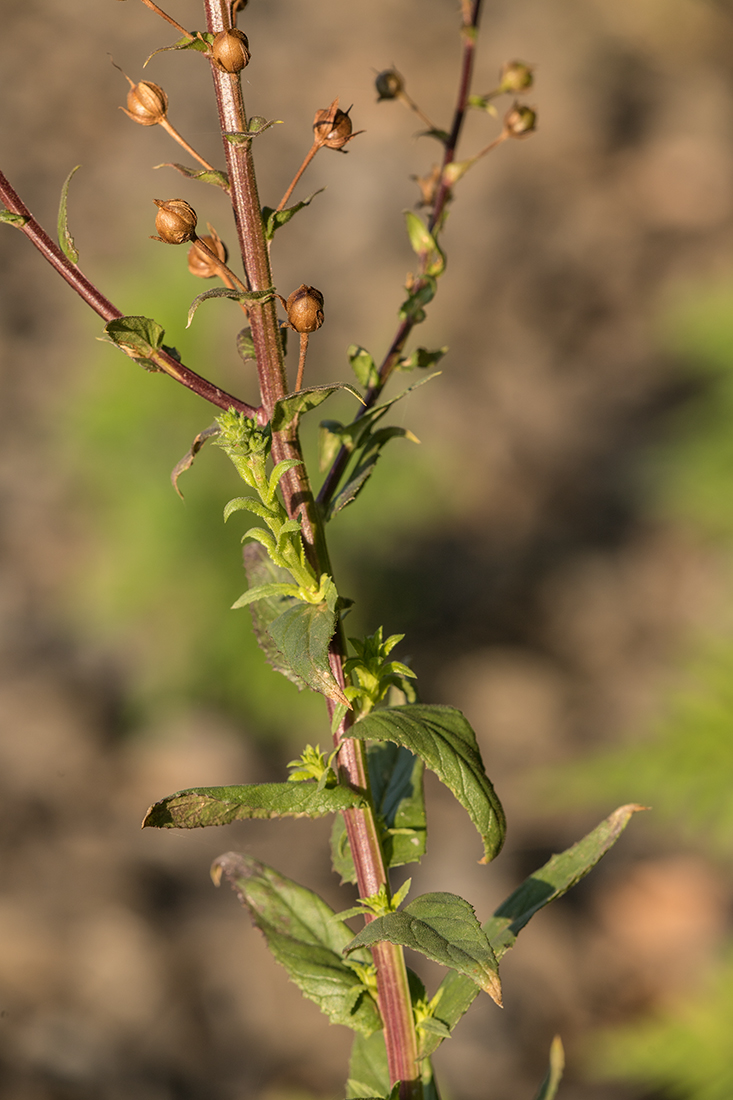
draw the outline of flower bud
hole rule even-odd
[[[221,273],[221,269],[210,255],[200,246],[205,245],[225,264],[227,260],[227,249],[212,226],[209,225],[210,235],[199,238],[190,247],[187,258],[189,272],[196,277],[207,279],[215,277]]]
[[[231,74],[237,74],[246,67],[250,60],[250,54],[247,36],[240,30],[235,27],[230,30],[222,31],[214,38],[211,49],[211,55],[215,64],[219,70]]]
[[[338,108],[338,97],[327,109],[322,109],[316,112],[313,125],[315,140],[319,146],[324,146],[341,151],[344,145],[356,135],[352,131],[352,122],[349,116],[350,108],[345,112]]]
[[[533,68],[525,63],[517,60],[504,64],[500,73],[498,91],[502,93],[519,92],[531,87],[533,83]]]
[[[537,116],[535,111],[528,106],[515,102],[504,118],[504,131],[509,137],[522,138],[527,136],[536,129]]]
[[[320,291],[315,288],[302,284],[299,288],[289,295],[286,304],[289,326],[299,333],[311,333],[320,328],[324,320],[323,306],[324,302],[323,296]]]
[[[197,222],[197,215],[191,206],[182,199],[164,200],[153,199],[154,203],[158,208],[155,225],[159,235],[153,238],[169,244],[180,244],[194,239]]]
[[[168,106],[168,97],[162,88],[156,84],[146,81],[142,81],[137,84],[132,83],[127,96],[127,109],[121,108],[132,120],[144,126],[151,126],[157,124],[166,117]]]
[[[378,74],[375,80],[375,84],[378,95],[378,101],[393,99],[397,98],[404,88],[404,82],[402,76],[394,69],[390,69],[382,71]]]

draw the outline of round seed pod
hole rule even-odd
[[[151,126],[157,124],[166,117],[168,106],[168,98],[164,90],[158,85],[148,81],[142,81],[131,86],[127,96],[127,109],[122,108],[127,115],[134,121],[144,126]]]
[[[322,293],[315,288],[302,284],[299,288],[290,294],[286,302],[286,309],[290,327],[299,333],[311,333],[320,328],[324,320],[323,304],[324,300]]]
[[[247,36],[240,30],[235,28],[218,33],[212,42],[211,55],[215,64],[221,71],[231,74],[237,74],[248,65],[251,56]]]
[[[533,75],[533,68],[522,61],[516,60],[504,64],[500,73],[499,90],[503,93],[523,91],[532,86],[534,80]]]
[[[404,88],[404,82],[401,74],[394,69],[389,69],[383,71],[378,74],[375,80],[375,84],[378,95],[378,101],[384,100],[388,100],[397,98]]]
[[[527,136],[536,129],[537,115],[533,109],[516,101],[504,117],[504,130],[510,137],[521,138]]]
[[[180,244],[194,239],[197,222],[197,214],[186,201],[181,199],[163,200],[153,199],[158,209],[155,222],[158,236],[153,238],[169,244]]]
[[[207,279],[212,278],[220,274],[221,270],[212,257],[200,247],[200,243],[205,245],[225,264],[227,260],[227,251],[226,247],[212,226],[208,226],[211,234],[197,239],[191,246],[188,252],[187,259],[189,272],[196,277]]]
[[[352,138],[353,125],[348,112],[333,108],[319,110],[315,116],[313,126],[316,141],[321,145],[334,149],[339,150]]]

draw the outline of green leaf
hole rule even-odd
[[[311,689],[341,703],[349,704],[331,671],[328,659],[329,644],[336,627],[335,604],[332,608],[327,601],[317,604],[299,603],[283,613],[268,626],[268,631],[290,670]]]
[[[209,438],[216,437],[220,431],[218,424],[214,423],[196,435],[188,451],[176,465],[171,473],[171,482],[177,494],[183,499],[183,495],[178,485],[178,481],[182,473],[190,469],[198,453]]]
[[[348,347],[347,353],[352,369],[361,386],[366,389],[379,383],[379,373],[372,357],[367,350],[359,345],[353,344]]]
[[[403,747],[389,742],[368,747],[367,757],[371,789],[379,824],[385,859],[389,868],[420,861],[426,850],[426,822],[423,787],[424,764],[422,760]],[[336,817],[331,838],[332,861],[334,870],[341,875],[342,882],[356,882],[356,874],[342,817]]]
[[[294,215],[309,205],[318,194],[326,189],[320,188],[305,199],[300,201],[292,206],[279,211],[266,206],[262,210],[262,216],[265,228],[265,235],[267,240],[272,240],[277,230],[291,220]]]
[[[256,353],[250,327],[246,327],[239,332],[236,339],[237,350],[242,360],[246,363],[253,360],[256,361]]]
[[[285,783],[193,788],[177,792],[157,802],[149,808],[143,821],[143,827],[164,828],[191,828],[225,825],[238,820],[304,817],[316,818],[362,804],[360,796],[348,788],[337,785],[319,790],[316,782]]]
[[[391,438],[404,438],[419,444],[417,437],[408,429],[397,426],[390,426],[368,434],[357,462],[345,486],[333,500],[326,514],[327,521],[349,504],[353,502],[364,487],[371,476],[381,455],[381,449]]]
[[[469,815],[482,839],[484,850],[483,863],[488,862],[497,855],[503,844],[506,827],[503,809],[486,774],[473,730],[461,712],[452,707],[418,704],[407,705],[376,710],[353,725],[347,735],[365,740],[392,741],[404,746],[424,760],[427,765],[453,793]]]
[[[403,302],[398,313],[400,320],[412,319],[416,324],[424,321],[426,315],[423,307],[433,299],[437,290],[437,281],[432,275],[421,275],[414,288],[409,291],[407,299]]]
[[[178,163],[170,162],[165,162],[155,166],[156,170],[163,167],[168,167],[172,168],[188,179],[206,183],[216,186],[229,193],[230,188],[229,178],[227,172],[209,169],[195,169]]]
[[[249,291],[220,287],[203,292],[194,299],[189,310],[186,327],[190,326],[195,312],[203,301],[213,298],[227,298],[235,301],[246,302],[263,302],[271,300],[274,296],[273,289],[257,291]]]
[[[482,929],[469,902],[452,893],[437,892],[423,895],[406,906],[403,910],[378,917],[368,924],[354,937],[346,948],[346,952],[384,941],[412,949],[466,977],[479,986],[498,1004],[502,1003],[498,964],[487,935]]]
[[[269,631],[269,626],[286,611],[296,606],[298,601],[272,589],[271,594],[249,605],[255,637],[269,664],[278,672],[282,674],[301,690],[306,686],[306,682],[291,669]],[[243,555],[245,572],[250,589],[271,584],[290,584],[293,578],[287,570],[278,566],[271,560],[263,547],[256,543],[250,543],[244,546]]]
[[[236,145],[244,145],[249,143],[255,137],[265,132],[274,125],[282,124],[283,120],[268,120],[261,116],[257,115],[250,118],[247,131],[224,132],[222,136],[231,144]]]
[[[164,329],[153,319],[140,316],[126,316],[109,322],[104,329],[107,339],[148,370],[154,371],[161,370],[150,357],[157,350],[163,346]]]
[[[384,1098],[390,1094],[390,1081],[388,1064],[383,1032],[379,1031],[368,1038],[358,1034],[354,1037],[350,1059],[348,1079],[346,1089],[347,1100],[356,1100],[363,1097],[373,1097]]]
[[[0,212],[0,223],[4,223],[9,224],[15,227],[20,228],[26,224],[30,220],[28,216],[15,213],[3,208]]]
[[[633,814],[645,808],[633,804],[620,807],[585,837],[563,853],[554,856],[541,868],[525,880],[496,911],[484,926],[498,961],[515,944],[518,933],[540,909],[563,895],[586,875],[616,842]],[[450,973],[442,983],[433,1001],[436,1005],[435,1016],[441,1020],[452,1030],[478,994],[478,989],[472,982],[460,975]],[[426,1053],[431,1054],[441,1042],[438,1038],[428,1037],[424,1045]]]
[[[337,390],[343,390],[353,395],[363,405],[363,400],[360,394],[350,385],[342,383],[333,383],[297,391],[277,401],[273,409],[271,424],[273,431],[281,431],[288,427],[300,415],[318,406]]]
[[[224,874],[250,913],[255,924],[263,933],[274,956],[307,998],[313,1000],[332,1022],[344,1025],[366,1036],[371,1035],[382,1026],[377,1006],[358,974],[342,957],[343,949],[352,937],[352,931],[342,922],[334,919],[334,911],[314,893],[288,879],[251,857],[237,853],[227,853],[216,860],[212,868],[212,875],[217,883]],[[370,955],[364,953],[355,961],[362,967],[371,965]]]
[[[231,610],[237,610],[249,605],[255,601],[281,596],[289,596],[297,599],[299,590],[297,585],[290,583],[271,583],[250,588],[232,604]]]
[[[78,264],[79,254],[74,241],[68,230],[67,211],[68,192],[71,180],[75,173],[81,166],[77,165],[69,173],[62,187],[57,223],[58,239],[61,250],[72,263]]]
[[[146,67],[150,60],[159,53],[164,52],[182,50],[194,50],[205,53],[213,41],[215,36],[209,32],[192,32],[196,36],[193,40],[185,36],[168,46],[159,48],[151,53],[142,67]]]
[[[429,368],[435,365],[448,352],[448,346],[431,351],[423,347],[419,347],[412,352],[409,356],[401,358],[398,362],[397,369],[406,372],[412,371],[416,368],[421,369]]]
[[[563,1075],[565,1060],[563,1045],[559,1035],[555,1035],[551,1045],[548,1071],[534,1100],[554,1100]]]
[[[446,260],[445,256],[432,233],[428,229],[424,222],[413,211],[404,211],[406,220],[406,226],[411,245],[415,252],[425,264],[425,272],[427,276],[438,277],[444,272]]]

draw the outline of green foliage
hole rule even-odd
[[[559,1036],[555,1036],[551,1046],[548,1072],[538,1092],[536,1100],[554,1100],[556,1095],[563,1075],[565,1062],[563,1045]]]
[[[271,952],[308,999],[313,1000],[333,1023],[342,1024],[368,1037],[381,1027],[379,1012],[373,997],[372,965],[368,951],[357,952],[346,962],[342,953],[352,938],[352,932],[317,895],[252,858],[238,853],[228,853],[215,860],[212,872],[216,883],[224,874],[250,913],[255,924],[264,934]]]
[[[165,331],[161,325],[153,319],[139,316],[127,316],[109,322],[105,327],[106,338],[147,370],[153,372],[160,371],[160,367],[156,365],[152,358],[155,352],[163,346],[163,338]]]
[[[68,228],[67,204],[68,200],[68,193],[71,180],[75,173],[81,166],[77,165],[68,175],[62,187],[57,223],[58,237],[59,244],[63,252],[72,263],[78,264],[79,254]]]
[[[484,851],[482,862],[487,862],[498,855],[504,840],[506,824],[502,807],[486,774],[473,730],[463,715],[452,707],[415,704],[410,704],[375,711],[348,729],[348,736],[365,740],[390,741],[400,744],[422,758],[426,764],[450,790],[468,813],[482,840]]]
[[[159,168],[167,167],[172,168],[184,177],[195,181],[207,183],[212,185],[218,187],[228,193],[230,188],[229,179],[226,172],[216,170],[191,168],[181,164],[173,162],[166,162],[154,167]]]
[[[266,206],[262,210],[262,215],[265,228],[265,236],[268,241],[273,239],[277,230],[287,223],[301,210],[308,206],[317,195],[323,192],[324,188],[320,188],[305,199],[298,202],[292,206],[279,211]],[[250,129],[254,120],[250,119]],[[268,122],[268,126],[273,124]]]
[[[288,817],[306,817],[315,818],[362,805],[363,800],[360,795],[343,786],[322,787],[313,782],[296,784],[282,783],[219,787],[193,788],[178,792],[154,804],[147,812],[142,827],[165,828],[194,828],[229,824],[238,820],[265,819]]]

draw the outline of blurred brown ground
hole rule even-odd
[[[394,625],[405,625],[430,698],[462,707],[475,726],[511,825],[507,851],[494,869],[475,866],[475,838],[447,794],[430,784],[431,848],[414,888],[464,892],[485,915],[527,872],[596,823],[585,814],[545,815],[522,794],[527,767],[569,759],[579,749],[643,730],[657,711],[689,635],[716,620],[723,583],[716,557],[687,531],[649,519],[634,488],[634,464],[675,392],[669,370],[654,344],[654,312],[681,280],[729,270],[733,231],[733,8],[704,0],[487,0],[475,89],[489,90],[503,61],[518,56],[536,64],[539,131],[530,141],[509,143],[464,180],[445,235],[450,264],[420,342],[451,345],[443,379],[415,405],[424,460],[469,470],[452,521],[400,549],[392,565]],[[269,778],[269,766],[228,721],[214,713],[190,713],[134,739],[114,735],[125,670],[68,635],[49,607],[76,547],[63,511],[69,484],[59,484],[47,426],[79,360],[77,315],[85,308],[11,228],[0,235],[2,389],[0,643],[0,1095],[6,1100],[218,1100],[341,1095],[349,1039],[290,987],[232,898],[210,888],[206,869],[218,852],[241,846],[342,904],[324,856],[328,827],[322,823],[268,823],[188,835],[141,835],[137,824],[151,800],[186,785]],[[417,199],[409,175],[429,171],[434,150],[399,104],[375,104],[372,70],[396,64],[428,115],[446,119],[458,54],[453,0],[323,0],[315,4],[253,0],[243,20],[254,52],[245,87],[250,111],[286,121],[258,151],[263,199],[273,204],[306,147],[313,112],[339,94],[364,130],[347,157],[319,158],[301,194],[328,183],[328,194],[292,227],[277,257],[279,285],[314,284],[326,294],[327,315],[315,370],[325,382],[352,340],[376,349],[388,341],[409,256],[399,212]],[[562,1033],[571,1057],[565,1100],[623,1100],[643,1093],[580,1082],[572,1056],[587,1029],[673,996],[705,961],[725,932],[727,897],[705,861],[632,826],[617,850],[572,899],[539,917],[504,964],[506,1010],[479,1002],[436,1059],[448,1097],[513,1100],[534,1095],[553,1033]],[[79,162],[74,230],[88,275],[100,279],[151,231],[150,198],[164,186],[148,167],[172,156],[165,135],[135,128],[117,110],[126,88],[106,53],[135,78],[150,49],[173,39],[142,5],[82,0],[2,4],[0,146],[3,169],[41,221],[52,229],[61,180]],[[205,154],[219,159],[214,111],[196,56],[163,54],[145,72],[168,89],[173,121]],[[472,119],[464,149],[477,148],[497,127],[485,117]],[[175,0],[170,10],[187,26],[202,23],[195,0]],[[419,594],[438,581],[441,595],[427,601]],[[194,186],[181,182],[175,193],[198,197]]]

